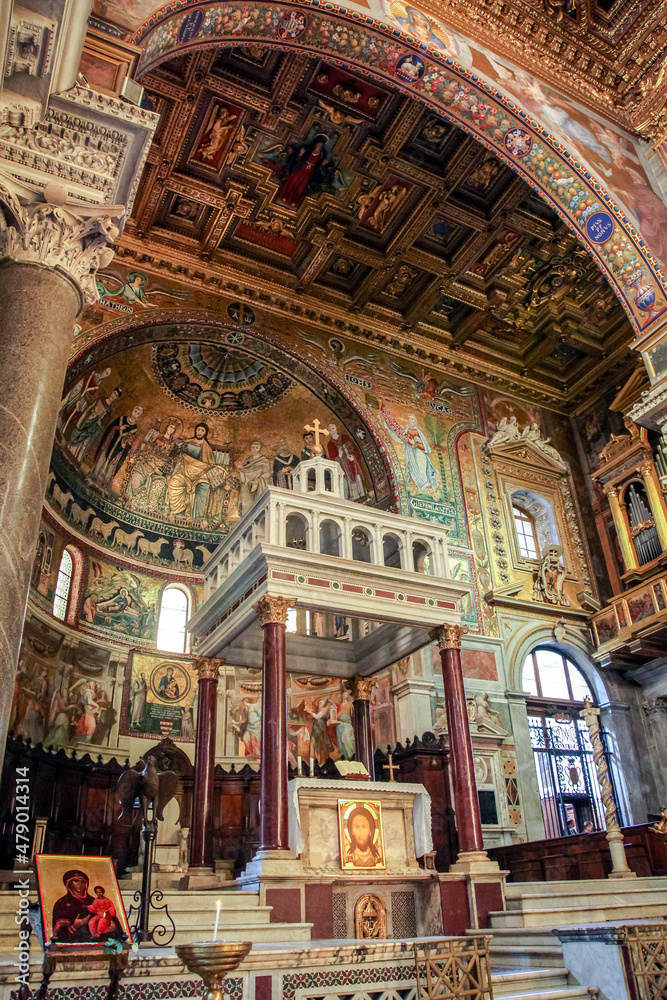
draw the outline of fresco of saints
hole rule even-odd
[[[261,454],[262,442],[256,439],[250,443],[250,455],[244,460],[236,460],[234,464],[237,470],[241,486],[239,504],[239,513],[242,517],[250,509],[272,481],[272,475],[271,464],[268,458]]]
[[[381,408],[381,419],[388,432],[394,441],[402,445],[406,476],[409,481],[420,491],[437,491],[438,483],[437,471],[430,457],[432,449],[425,435],[418,425],[415,414],[409,414],[406,426],[402,428],[389,412],[386,406],[383,402]]]
[[[141,672],[140,677],[134,681],[132,692],[130,727],[140,727],[142,722],[147,698],[148,689],[145,672]]]
[[[235,711],[236,718],[232,718],[232,728],[238,735],[243,745],[245,755],[259,760],[261,756],[261,714],[259,703],[245,696]]]
[[[349,499],[354,501],[363,498],[366,494],[361,472],[361,463],[358,451],[351,438],[346,434],[339,434],[336,423],[330,423],[328,427],[329,434],[326,445],[327,458],[333,461],[337,461],[345,474],[348,487]]]
[[[311,723],[310,746],[310,756],[316,759],[321,767],[336,750],[329,734],[327,726],[331,717],[331,709],[333,704],[328,697],[316,699],[310,708],[306,707],[305,716]]]
[[[171,516],[176,517],[205,518],[209,516],[220,517],[225,484],[227,477],[221,462],[217,462],[213,448],[208,440],[209,429],[207,424],[201,423],[195,426],[193,437],[182,442],[181,449],[174,471],[167,485],[167,497]]]

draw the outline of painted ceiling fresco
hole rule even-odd
[[[329,431],[327,446],[345,469],[350,499],[382,506],[390,504],[390,491],[384,463],[375,443],[349,402],[309,367],[231,322],[227,330],[175,324],[146,328],[97,343],[73,364],[60,408],[47,498],[53,509],[76,530],[122,554],[155,564],[171,564],[184,569],[200,568],[215,546],[269,485],[289,486],[292,469],[309,454],[313,442],[303,429],[317,417]]]
[[[324,62],[259,46],[199,52],[179,57],[143,77],[148,99],[162,115],[125,241],[130,247],[135,238],[161,268],[177,253],[200,259],[206,268],[231,267],[249,282],[264,280],[358,316],[361,323],[391,326],[405,341],[415,331],[435,345],[458,352],[483,375],[498,368],[517,379],[529,377],[561,399],[572,399],[608,378],[628,356],[619,350],[632,339],[629,324],[617,299],[592,260],[557,216],[505,165],[475,140],[409,99]],[[134,294],[102,280],[102,302],[122,304],[133,294],[150,306],[136,277]],[[605,163],[611,155],[600,147]]]

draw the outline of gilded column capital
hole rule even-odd
[[[253,609],[260,617],[262,626],[273,623],[286,625],[288,611],[296,606],[296,600],[278,596],[266,595],[253,605]]]
[[[371,677],[363,677],[359,675],[355,675],[352,679],[346,681],[345,686],[350,690],[354,701],[363,700],[370,701],[372,689],[377,683],[376,679]]]
[[[451,624],[444,624],[429,630],[429,636],[433,641],[437,642],[440,649],[461,649],[461,639],[469,630],[467,626]]]
[[[605,495],[609,498],[613,497],[617,500],[619,499],[617,487],[611,484],[606,484],[603,488]]]
[[[47,184],[43,192],[45,201],[24,203],[0,177],[0,257],[18,262],[35,264],[59,270],[74,283],[80,298],[80,308],[98,301],[99,297],[95,278],[97,270],[108,265],[115,254],[111,246],[119,233],[119,221],[124,212],[123,206],[98,206],[66,202],[66,190],[58,183]]]
[[[195,659],[194,664],[198,674],[199,680],[210,679],[218,681],[221,666],[221,662],[218,658],[204,657],[199,657]]]
[[[652,475],[654,468],[654,464],[651,460],[647,459],[639,464],[636,469],[637,473],[641,475],[644,479],[648,475]]]

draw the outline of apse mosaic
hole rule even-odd
[[[188,571],[202,566],[218,542],[270,485],[288,486],[293,468],[311,453],[312,442],[303,429],[317,417],[328,433],[327,450],[344,467],[349,498],[375,504],[389,502],[388,478],[375,442],[348,401],[303,364],[239,328],[208,330],[208,338],[182,339],[198,331],[184,324],[160,328],[157,343],[154,328],[114,338],[115,354],[106,340],[76,362],[60,407],[47,499],[75,530],[127,557],[156,565],[172,565]],[[132,582],[108,595],[102,573],[84,608],[88,623],[113,628],[123,625],[131,636],[145,637],[153,632],[154,601],[145,602]]]

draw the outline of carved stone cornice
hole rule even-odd
[[[99,298],[95,278],[97,269],[107,267],[114,255],[110,245],[120,233],[116,222],[123,211],[122,206],[110,206],[104,210],[66,204],[63,189],[58,185],[47,185],[44,192],[47,198],[50,194],[59,203],[39,202],[23,203],[9,186],[0,178],[0,259],[10,259],[17,262],[35,264],[59,270],[73,282],[80,296],[80,308],[95,303]]]
[[[377,679],[370,677],[363,677],[356,674],[353,678],[345,682],[346,686],[351,692],[354,701],[362,700],[365,701],[370,701],[372,689],[377,684]]]
[[[469,630],[467,626],[463,626],[451,624],[444,624],[429,631],[429,636],[433,641],[437,642],[440,649],[461,649],[461,639]]]
[[[667,699],[663,697],[659,697],[655,699],[644,701],[642,707],[647,717],[650,717],[658,715],[667,715]]]
[[[205,679],[218,680],[221,666],[221,662],[218,658],[204,657],[199,657],[195,659],[195,667],[200,681]]]
[[[270,595],[266,595],[253,605],[253,610],[259,615],[262,626],[269,624],[280,624],[285,625],[287,620],[288,611],[296,606],[296,600]]]

